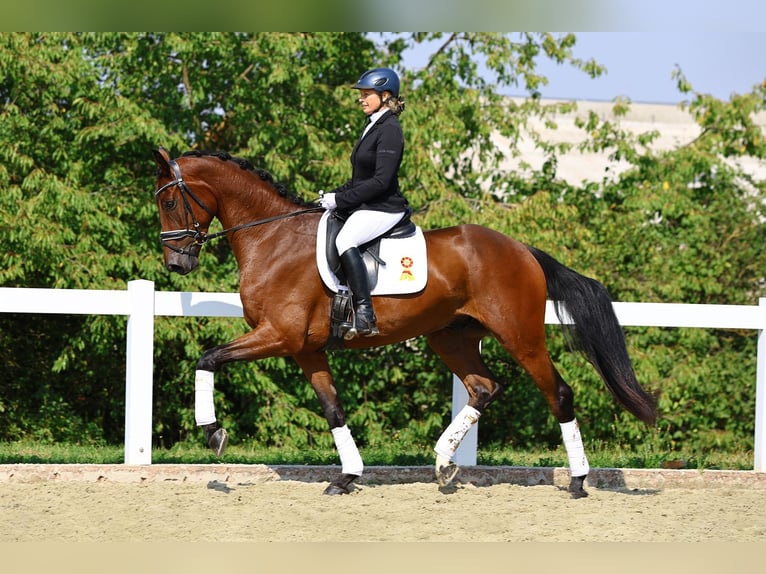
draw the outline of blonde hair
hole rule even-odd
[[[389,97],[385,102],[385,104],[388,108],[394,115],[398,116],[404,111],[405,107],[405,103],[404,98],[400,97],[389,96]]]

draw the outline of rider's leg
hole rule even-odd
[[[373,311],[366,266],[357,247],[351,247],[341,254],[340,259],[352,296],[354,307],[354,317],[353,330],[355,335],[373,336],[379,334],[376,325],[376,318]]]
[[[351,336],[358,335],[372,336],[378,334],[375,317],[372,306],[367,271],[358,247],[385,233],[401,220],[403,213],[390,213],[366,210],[358,210],[350,215],[343,226],[336,239],[336,245],[340,254],[340,262],[347,279],[348,285],[352,293],[352,299],[354,306],[354,327],[350,333]]]

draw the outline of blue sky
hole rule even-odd
[[[543,97],[582,100],[611,101],[618,96],[628,97],[632,102],[674,104],[688,98],[679,93],[671,74],[677,64],[695,90],[702,93],[708,93],[722,100],[728,100],[733,92],[744,93],[752,91],[754,85],[766,81],[766,32],[721,32],[676,30],[652,32],[576,32],[577,42],[573,50],[575,57],[586,59],[593,58],[607,68],[607,73],[599,79],[591,79],[581,72],[549,62],[541,62],[538,70],[549,79],[549,84],[542,89]],[[415,50],[406,65],[423,65],[422,54]]]

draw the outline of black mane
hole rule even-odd
[[[275,181],[272,175],[267,171],[263,169],[254,167],[252,163],[248,160],[232,156],[227,152],[202,152],[198,150],[191,150],[182,154],[183,157],[201,157],[206,156],[215,157],[223,161],[231,161],[235,163],[242,169],[252,172],[265,182],[271,185],[279,195],[291,201],[297,205],[304,207],[314,206],[315,204],[307,201],[292,193],[284,184]]]

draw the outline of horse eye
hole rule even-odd
[[[173,210],[176,206],[176,200],[168,200],[162,202],[163,209],[167,210],[168,211]]]

